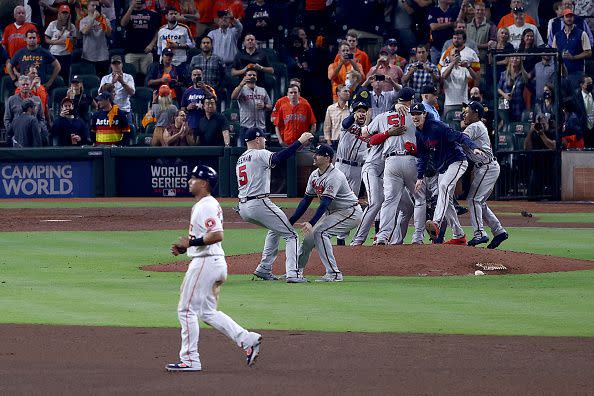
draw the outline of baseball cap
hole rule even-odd
[[[421,103],[416,103],[412,105],[410,109],[410,114],[417,114],[426,113],[426,111],[424,105]]]
[[[73,100],[69,98],[71,97],[65,96],[67,97],[64,97],[61,101],[61,105],[63,105],[68,102],[73,103]]]
[[[58,10],[59,12],[60,13],[65,12],[70,13],[70,7],[68,5],[64,4],[60,6]]]
[[[363,101],[356,101],[352,106],[353,111],[354,111],[360,108],[368,109],[369,107],[368,103],[367,103]]]
[[[386,45],[397,45],[398,43],[396,39],[395,38],[391,38],[386,41]]]
[[[400,92],[398,100],[401,101],[412,101],[415,95],[415,91],[412,88],[408,87],[404,87]]]
[[[171,90],[169,86],[167,85],[162,85],[159,87],[158,94],[160,97],[168,96],[171,94]]]
[[[71,77],[70,82],[79,82],[80,84],[81,80],[78,75],[75,75]]]
[[[111,94],[108,92],[101,92],[103,93],[99,93],[95,98],[96,101],[101,100],[111,100]]]
[[[512,11],[514,14],[523,13],[525,12],[525,9],[522,7],[516,7],[512,9]]]
[[[122,63],[122,59],[120,55],[113,55],[111,58],[111,63],[118,63],[116,62]]]
[[[471,101],[471,102],[463,104],[463,106],[469,108],[473,111],[477,113],[481,119],[484,115],[484,108],[483,104],[477,101]]]
[[[435,86],[431,84],[426,84],[428,85],[424,85],[421,89],[421,94],[432,94],[436,95],[437,94],[437,90]]]
[[[174,53],[172,49],[170,48],[165,48],[164,50],[163,48],[162,55],[165,56],[173,56]]]
[[[380,55],[384,54],[389,55],[389,52],[384,48],[383,48],[379,51],[379,55]]]
[[[256,139],[256,138],[265,136],[264,132],[259,128],[253,127],[246,130],[244,137],[245,142],[248,142]]]
[[[570,15],[574,15],[574,11],[570,9],[564,9],[563,12],[562,16]]]
[[[314,153],[317,155],[330,157],[334,157],[334,151],[331,146],[325,144],[321,144],[316,147]]]

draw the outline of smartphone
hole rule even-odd
[[[102,12],[102,5],[99,3],[96,8],[96,10],[100,15]]]
[[[385,75],[384,75],[379,74],[375,75],[375,80],[378,81],[385,81]]]
[[[344,58],[347,60],[351,60],[354,59],[354,54],[350,53],[346,54]]]
[[[227,10],[219,10],[217,13],[218,17],[221,18],[227,16],[228,14]]]

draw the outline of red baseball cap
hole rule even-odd
[[[564,9],[563,14],[563,16],[570,15],[574,15],[574,14],[573,10],[569,9]]]
[[[70,13],[70,7],[68,5],[64,4],[60,6],[58,10],[59,12],[60,13],[65,12]]]

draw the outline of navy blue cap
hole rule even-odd
[[[471,108],[470,109],[478,114],[480,118],[483,118],[484,114],[484,108],[483,104],[477,101],[472,101],[468,103],[463,103],[463,107]]]
[[[398,43],[396,39],[395,38],[391,38],[386,41],[386,45],[397,45]]]
[[[333,158],[334,156],[334,151],[331,146],[330,146],[326,144],[321,144],[316,147],[315,151],[315,155],[326,156]]]
[[[410,113],[413,114],[417,114],[426,113],[426,110],[423,104],[421,103],[414,103],[411,107],[410,109]]]
[[[103,93],[99,93],[95,98],[96,101],[101,100],[111,100],[112,98],[111,94],[108,92],[101,92]]]
[[[414,99],[415,93],[414,89],[413,89],[409,87],[405,87],[400,91],[398,100],[401,101],[410,101]]]
[[[170,48],[165,48],[164,50],[163,48],[162,55],[165,56],[172,56],[174,55],[174,51]]]
[[[248,142],[253,140],[259,137],[261,137],[265,136],[265,133],[259,128],[253,127],[246,130],[244,137],[245,142]]]
[[[361,101],[356,101],[352,106],[352,110],[354,111],[358,109],[359,108],[369,109],[369,106],[367,102]]]
[[[437,93],[437,89],[434,85],[430,84],[426,84],[428,85],[424,85],[421,89],[421,94],[432,94],[436,95]]]

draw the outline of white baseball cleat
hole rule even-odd
[[[262,337],[260,334],[256,342],[252,345],[245,349],[246,355],[246,361],[248,366],[252,366],[256,361],[256,360],[259,355]],[[253,333],[256,334],[258,333]]]
[[[315,282],[341,282],[343,281],[343,277],[342,273],[327,273],[321,277],[320,278],[315,280]]]
[[[170,372],[192,372],[201,371],[201,367],[199,366],[191,366],[185,363],[181,362],[178,363],[166,364],[166,370]]]

